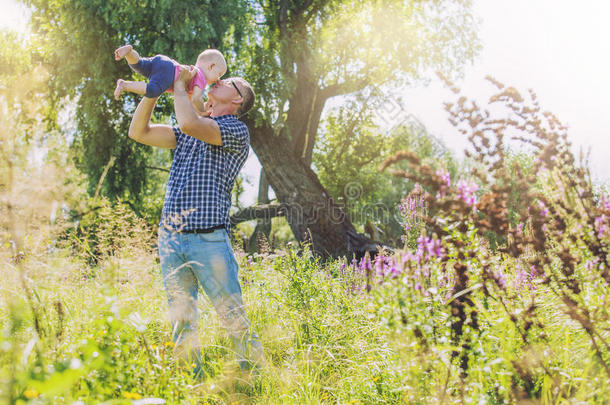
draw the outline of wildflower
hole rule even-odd
[[[547,217],[549,212],[546,206],[542,201],[538,201],[539,209],[540,207],[541,211],[540,213],[543,217]]]
[[[396,278],[400,275],[401,271],[400,270],[396,265],[397,263],[395,258],[392,258],[391,260],[389,272],[392,278]]]
[[[506,279],[504,273],[501,271],[497,271],[493,273],[493,278],[496,283],[501,289],[505,289],[506,285]]]
[[[591,270],[600,262],[600,258],[597,257],[593,259],[588,261],[587,261],[585,265],[586,269],[590,271]]]
[[[477,200],[475,193],[478,189],[478,185],[472,181],[467,183],[466,181],[460,180],[457,184],[458,191],[460,199],[464,201],[470,206],[476,205],[475,204]]]
[[[380,277],[384,277],[384,257],[380,254],[376,256],[375,263],[375,270],[376,274]]]
[[[413,189],[408,196],[402,199],[398,207],[400,212],[405,220],[405,230],[407,232],[420,222],[422,212],[425,208],[425,204],[424,191],[419,184],[415,184]]]
[[[527,286],[532,287],[531,282],[531,280],[532,274],[528,274],[525,270],[524,271],[518,263],[517,267],[517,271],[516,276],[513,283],[513,288],[517,289],[520,288]]]
[[[417,241],[418,245],[417,251],[417,255],[418,259],[425,256],[430,258],[433,257],[442,257],[442,248],[440,239],[436,238],[429,238],[424,236],[420,236]]]
[[[163,344],[167,347],[173,347],[175,346],[174,342],[170,341],[166,342]]]
[[[362,274],[366,273],[367,271],[372,269],[372,262],[371,264],[370,256],[366,255],[366,256],[362,258],[359,265],[359,269]]]
[[[610,211],[610,200],[607,195],[606,197],[605,195],[601,197],[599,205],[600,205],[600,207],[608,211],[609,209]]]
[[[127,399],[132,399],[137,400],[142,398],[142,396],[141,395],[137,393],[127,392],[123,392],[122,395]]]
[[[442,181],[446,184],[447,187],[450,187],[451,183],[450,179],[450,175],[448,171],[439,171],[441,170],[437,171],[437,175],[439,175],[440,176]]]
[[[23,394],[27,399],[31,399],[36,398],[40,395],[36,390],[30,389],[26,389]]]
[[[607,218],[605,214],[602,214],[602,215],[596,218],[595,219],[594,224],[595,222],[595,228],[597,232],[599,238],[603,238],[607,235],[609,234],[610,228],[608,224],[610,221],[608,221],[608,216]]]
[[[437,199],[445,197],[448,188],[450,187],[451,183],[450,176],[449,172],[442,170],[438,170],[436,173],[437,176],[439,176],[444,184],[442,184],[436,196]]]
[[[519,223],[517,226],[517,235],[522,236],[522,232],[523,232],[524,225],[523,223]]]

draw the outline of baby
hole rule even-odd
[[[141,58],[131,45],[125,45],[115,50],[115,60],[126,59],[131,68],[149,79],[149,83],[137,81],[126,81],[122,79],[118,79],[114,95],[117,100],[125,90],[151,98],[159,97],[165,91],[172,92],[175,79],[179,76],[181,65],[163,54],[147,58]],[[203,91],[208,83],[215,83],[225,74],[227,69],[224,57],[218,50],[209,49],[202,52],[198,57],[195,68],[196,73],[186,89],[195,108],[200,114],[204,114],[206,109],[203,100]]]

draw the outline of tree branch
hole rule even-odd
[[[171,171],[168,169],[159,167],[149,166],[145,166],[146,169],[151,169],[165,172],[169,173]]]
[[[231,224],[233,225],[250,220],[257,219],[264,219],[276,217],[280,216],[284,216],[284,210],[281,204],[272,203],[274,204],[262,204],[248,207],[236,213],[230,217]]]

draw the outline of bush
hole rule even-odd
[[[59,236],[60,245],[70,248],[73,254],[87,260],[90,265],[94,265],[104,258],[127,250],[145,251],[153,249],[155,245],[155,235],[143,219],[139,218],[126,204],[119,200],[112,203],[107,198],[103,197],[99,199],[91,199],[88,204],[88,210],[84,213],[76,216],[73,226],[66,228]]]

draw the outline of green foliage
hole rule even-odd
[[[347,108],[340,108],[326,118],[323,134],[314,150],[313,161],[321,182],[335,200],[344,205],[352,222],[358,226],[366,229],[367,222],[372,223],[382,231],[381,241],[394,246],[402,246],[401,240],[404,230],[398,210],[399,203],[413,188],[413,183],[393,176],[386,172],[379,172],[378,168],[385,156],[404,150],[410,150],[424,162],[433,164],[448,171],[454,176],[458,170],[458,164],[449,151],[426,133],[414,131],[412,127],[400,126],[391,133],[383,135],[366,114]],[[405,166],[396,165],[401,169]]]
[[[33,8],[33,42],[45,64],[52,73],[49,83],[53,110],[63,105],[68,98],[76,101],[76,118],[78,130],[73,144],[78,166],[89,176],[89,192],[93,194],[104,167],[114,156],[117,162],[109,169],[102,192],[111,197],[120,196],[131,201],[143,210],[151,207],[140,199],[152,187],[157,194],[160,186],[146,166],[154,166],[151,148],[138,144],[126,136],[137,97],[128,93],[117,103],[112,96],[115,80],[135,76],[124,61],[116,62],[113,57],[113,50],[125,43],[132,43],[143,57],[163,53],[183,63],[194,64],[197,56],[204,49],[214,47],[224,52],[240,50],[241,26],[245,25],[246,2],[209,1],[204,3],[193,1],[177,3],[169,1],[102,1],[96,0],[78,1],[66,0],[58,1],[34,0],[25,2]],[[157,120],[168,115],[173,108],[167,96],[163,96],[156,114]],[[169,166],[167,157],[163,166]]]
[[[132,209],[120,200],[113,203],[103,196],[100,200],[91,199],[85,212],[77,217],[73,227],[66,228],[59,236],[59,245],[69,247],[71,252],[77,257],[83,258],[91,265],[95,265],[100,260],[117,253],[124,249],[149,250],[155,242],[151,236],[151,230],[144,221],[135,214]]]
[[[430,3],[396,0],[376,2],[364,1],[315,0],[311,2],[274,0],[266,2],[253,2],[254,19],[261,24],[252,29],[256,39],[249,39],[248,51],[237,55],[246,77],[254,86],[261,99],[261,114],[280,129],[292,115],[302,115],[302,108],[309,109],[304,100],[312,100],[312,94],[317,92],[316,99],[324,101],[329,97],[360,91],[368,86],[391,82],[395,84],[424,76],[426,68],[440,69],[450,75],[459,74],[465,61],[471,60],[480,48],[476,32],[477,23],[470,10],[470,2],[449,0]],[[286,103],[289,99],[292,112],[288,112]],[[317,128],[316,118],[311,128]]]
[[[258,403],[440,403],[445,388],[444,403],[513,403],[517,392],[545,401],[569,400],[602,403],[610,398],[585,332],[556,310],[561,304],[548,289],[532,290],[529,284],[521,284],[515,263],[507,257],[498,257],[506,272],[506,287],[515,297],[505,302],[511,312],[525,311],[535,293],[545,337],[536,337],[541,330],[534,326],[527,345],[498,299],[476,299],[479,327],[465,332],[473,337],[468,376],[461,379],[457,362],[450,357],[456,348],[451,338],[451,273],[443,268],[441,261],[432,258],[419,268],[413,263],[399,278],[380,281],[374,273],[369,294],[351,284],[367,275],[353,274],[338,261],[322,264],[307,250],[292,245],[275,255],[258,255],[251,259],[236,249],[248,316],[261,337],[270,364],[257,380],[235,373],[228,341],[212,307],[202,300],[200,334],[208,381],[194,381],[178,363],[172,349],[166,302],[161,276],[153,256],[145,250],[135,255],[126,249],[97,263],[98,278],[82,278],[86,264],[62,253],[40,256],[33,250],[23,263],[25,285],[15,272],[3,272],[0,312],[0,379],[11,383],[0,385],[0,396],[21,404],[34,399],[39,403],[70,401],[126,403],[136,399],[161,398],[170,403],[206,402],[217,404],[239,401]],[[476,252],[484,245],[474,232],[462,234],[454,234]],[[604,301],[599,285],[586,293],[590,303],[601,309]],[[473,258],[470,262],[474,283],[481,283],[482,264]],[[555,373],[551,379],[545,376],[543,366]],[[483,296],[481,288],[474,290],[472,298]],[[22,291],[20,295],[8,294],[6,290]],[[531,373],[527,380],[519,367]],[[448,254],[455,262],[458,251]],[[27,301],[27,290],[34,300]]]

